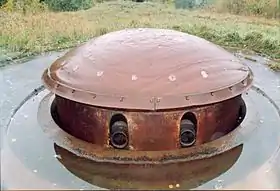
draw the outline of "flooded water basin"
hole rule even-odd
[[[102,188],[109,189],[120,188],[143,189],[182,189],[203,188],[207,189],[224,188],[245,188],[249,184],[251,188],[279,188],[279,178],[276,173],[280,170],[276,163],[278,155],[278,148],[280,144],[280,134],[279,127],[280,121],[279,112],[268,99],[261,94],[257,89],[252,89],[244,97],[248,110],[246,117],[240,128],[236,138],[236,146],[230,150],[222,154],[210,158],[183,163],[179,163],[159,165],[120,165],[105,163],[97,163],[87,159],[79,157],[57,145],[43,132],[37,120],[37,113],[40,102],[44,96],[48,94],[47,89],[32,97],[23,105],[13,117],[6,132],[5,139],[2,149],[2,166],[1,173],[4,186],[9,189],[49,189],[53,188],[62,189],[93,189]],[[255,176],[259,176],[262,180],[259,184],[255,182]],[[31,179],[34,184],[29,184]]]

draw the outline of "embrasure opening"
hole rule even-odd
[[[195,143],[196,139],[196,129],[197,121],[196,117],[193,113],[189,112],[187,112],[182,116],[180,124],[180,143],[181,147],[187,147],[191,146]]]
[[[114,148],[121,149],[125,149],[128,145],[129,140],[128,135],[128,128],[127,121],[124,115],[120,114],[117,114],[113,115],[110,121],[110,143]]]

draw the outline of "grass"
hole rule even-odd
[[[276,71],[280,71],[280,66],[279,62],[272,62],[274,61],[271,62],[268,64],[271,69]]]
[[[126,1],[111,1],[97,4],[92,8],[84,11],[55,13],[47,11],[35,14],[28,14],[24,15],[20,13],[0,12],[0,47],[2,54],[8,55],[11,53],[17,57],[28,55],[36,54],[48,51],[62,49],[75,46],[94,37],[113,31],[119,30],[124,28],[141,27],[149,27],[173,29],[185,32],[199,36],[225,47],[229,47],[252,50],[256,52],[262,53],[274,59],[280,59],[280,35],[279,30],[280,24],[278,19],[268,19],[263,17],[243,16],[232,15],[227,13],[217,13],[198,10],[192,11],[175,9],[173,4],[153,2],[137,3]]]
[[[227,12],[240,15],[254,15],[263,16],[269,18],[280,18],[280,9],[279,11],[280,1],[278,0],[215,0],[215,4],[214,9],[215,9],[220,12]]]

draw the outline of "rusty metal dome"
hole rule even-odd
[[[78,102],[103,107],[131,109],[151,110],[181,108],[196,105],[203,105],[218,102],[229,99],[241,94],[251,86],[253,78],[250,69],[242,64],[235,56],[223,49],[201,38],[177,31],[161,29],[142,28],[144,29],[128,29],[109,33],[94,39],[72,50],[56,61],[45,71],[42,78],[45,85],[54,93],[62,97]]]

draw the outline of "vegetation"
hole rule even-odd
[[[49,8],[52,6],[45,0],[48,7],[37,0],[20,0],[32,2],[30,4],[26,3],[20,6],[10,3],[16,0],[9,0],[0,11],[0,49],[7,58],[41,53],[46,51],[62,49],[74,46],[96,36],[125,28],[140,27],[147,27],[166,28],[178,30],[199,36],[225,47],[232,47],[242,49],[248,49],[265,54],[274,59],[280,59],[280,36],[279,29],[280,25],[279,20],[272,15],[269,19],[261,12],[239,12],[229,11],[230,13],[221,12],[221,7],[229,5],[221,3],[219,0],[211,0],[215,4],[209,5],[209,0],[198,4],[202,8],[192,10],[184,9],[176,9],[174,3],[169,1],[157,0],[140,3],[129,1],[119,1],[95,2],[95,5],[89,9],[86,5],[76,6],[75,10],[81,10],[74,12],[57,12],[61,8]],[[49,0],[49,2],[62,2],[65,0]],[[250,16],[231,15],[232,13],[241,14],[246,14]],[[275,63],[272,68],[276,68],[280,63]],[[259,13],[261,17],[251,16]],[[251,2],[260,0],[246,0]],[[231,0],[235,2],[244,0]],[[34,7],[29,11],[28,7]],[[71,2],[78,2],[78,0],[74,0]],[[272,9],[267,9],[269,13]],[[230,0],[221,0],[222,1],[232,1]],[[49,10],[57,10],[54,12]]]
[[[264,16],[268,18],[280,18],[280,1],[278,0],[217,0],[215,6],[216,10],[220,12],[226,12],[241,15],[253,15]]]
[[[27,14],[33,14],[46,10],[47,8],[44,3],[40,3],[40,0],[0,0],[3,4],[1,7],[1,8],[3,11],[12,12],[19,12],[23,14],[29,13]]]
[[[280,66],[279,62],[273,62],[273,61],[268,64],[268,65],[271,69],[276,71],[280,71]]]
[[[3,6],[7,1],[8,0],[0,0],[0,6]]]
[[[54,11],[75,11],[87,9],[91,8],[93,5],[93,0],[44,0],[44,3],[47,4],[50,9]]]

